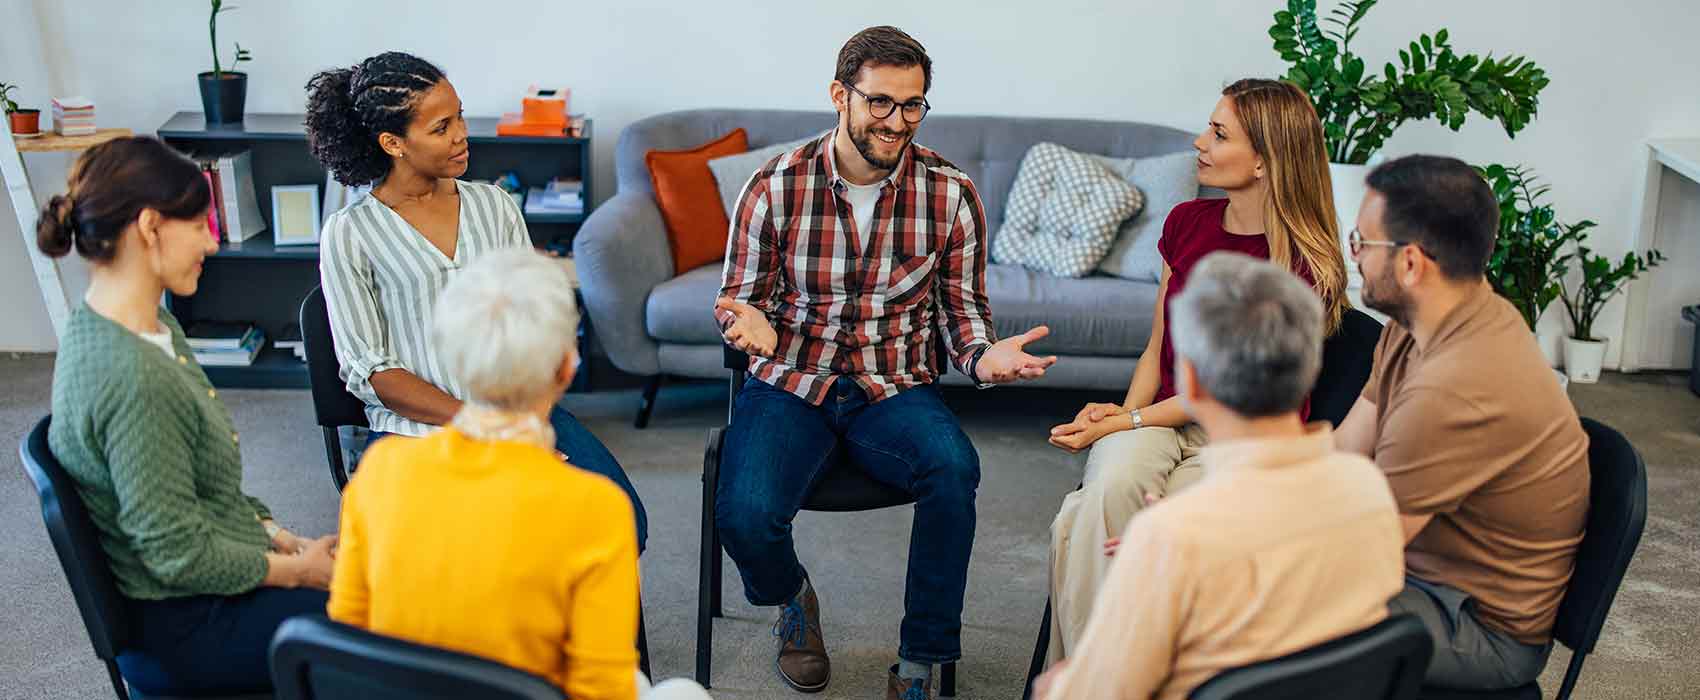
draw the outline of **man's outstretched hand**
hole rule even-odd
[[[977,383],[1002,384],[1024,379],[1035,379],[1043,376],[1046,370],[1058,360],[1055,356],[1039,357],[1027,353],[1024,349],[1027,344],[1045,338],[1049,332],[1047,326],[1038,326],[1022,334],[1003,339],[985,351],[975,368]]]
[[[724,327],[723,336],[728,343],[746,354],[771,358],[776,348],[777,334],[763,312],[748,304],[725,297],[718,297],[715,304],[715,314],[718,319],[733,318],[732,322]]]

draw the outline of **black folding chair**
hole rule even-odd
[[[1574,690],[1586,656],[1594,650],[1618,588],[1637,549],[1645,525],[1647,480],[1644,462],[1629,441],[1617,431],[1592,419],[1582,418],[1582,424],[1589,437],[1590,507],[1585,530],[1569,585],[1559,607],[1554,630],[1555,638],[1573,651],[1556,699],[1567,700]],[[1537,682],[1504,691],[1470,692],[1424,686],[1420,694],[1424,700],[1539,700],[1542,694]]]
[[[131,692],[121,675],[115,659],[129,647],[132,627],[124,600],[119,593],[95,526],[90,518],[74,482],[49,449],[47,437],[51,420],[49,416],[43,418],[24,439],[19,450],[26,472],[35,486],[40,500],[45,525],[65,574],[95,653],[105,666],[116,697],[120,700],[143,700],[141,693]],[[266,695],[240,694],[227,698],[270,698]],[[152,700],[167,700],[158,695]]]
[[[1364,630],[1295,653],[1222,672],[1190,693],[1189,700],[1410,700],[1415,697],[1432,654],[1432,641],[1420,620],[1410,615],[1396,615]]]
[[[703,464],[702,531],[697,630],[696,680],[705,688],[711,687],[713,617],[722,617],[722,575],[723,551],[716,527],[716,493],[720,463],[726,427],[710,429]],[[912,504],[916,499],[907,492],[875,480],[846,459],[842,458],[820,477],[804,500],[802,510],[828,512],[858,512]],[[748,365],[746,354],[728,346],[723,349],[724,366],[731,372],[728,418],[730,424],[738,393],[744,384]],[[955,696],[957,664],[952,662],[942,665],[939,695],[946,697]],[[942,344],[934,343],[941,356],[935,359],[936,373],[942,377],[949,362],[942,356]]]
[[[1327,420],[1333,427],[1338,427],[1362,392],[1372,369],[1374,349],[1382,331],[1382,325],[1363,311],[1349,308],[1343,316],[1341,326],[1324,343],[1321,369],[1311,395],[1310,420]],[[1050,639],[1051,605],[1048,597],[1030,665],[1023,698],[1031,697],[1033,681],[1043,672]]]
[[[316,420],[321,427],[332,479],[339,492],[346,486],[349,472],[345,465],[338,429],[345,426],[368,427],[364,402],[350,393],[340,375],[325,299],[321,288],[315,287],[303,300],[298,315],[306,357],[310,388]]]
[[[464,697],[497,700],[561,700],[566,697],[559,688],[539,676],[486,659],[379,635],[313,615],[293,618],[281,625],[271,644],[271,667],[278,700],[457,700]]]

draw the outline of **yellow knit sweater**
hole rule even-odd
[[[387,438],[372,445],[343,495],[339,546],[328,611],[332,619],[387,635],[489,658],[551,679],[575,700],[634,699],[639,582],[633,513],[625,493],[605,478],[564,464],[555,452],[524,443],[476,441],[449,427],[422,439]]]

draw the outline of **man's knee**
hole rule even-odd
[[[960,429],[931,431],[920,444],[917,456],[920,481],[929,484],[941,492],[971,494],[976,490],[981,476],[981,466],[977,451],[964,433]]]

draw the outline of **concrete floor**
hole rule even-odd
[[[1646,533],[1598,646],[1585,668],[1577,697],[1634,700],[1700,697],[1700,635],[1700,403],[1677,374],[1608,375],[1599,385],[1572,387],[1579,411],[1619,428],[1639,447],[1650,469],[1650,507]],[[1079,482],[1081,461],[1044,445],[1041,432],[1093,395],[1004,389],[989,392],[951,391],[949,397],[982,456],[984,476],[978,502],[980,520],[970,578],[960,689],[962,698],[1018,698],[1045,596],[1046,528],[1062,495]],[[40,520],[39,509],[12,447],[48,407],[51,357],[0,357],[0,562],[0,698],[110,698],[104,672],[94,657]],[[652,427],[640,432],[630,426],[636,391],[572,395],[567,403],[625,464],[650,511],[652,534],[644,565],[646,610],[657,677],[688,676],[693,672],[701,452],[704,432],[724,417],[724,389],[715,383],[664,389]],[[878,697],[895,653],[908,535],[908,514],[894,510],[850,515],[803,514],[798,523],[799,548],[819,587],[835,678],[823,698]],[[222,392],[242,432],[248,490],[266,501],[286,524],[305,535],[329,532],[335,524],[336,500],[305,391],[232,391]],[[796,698],[772,675],[771,611],[744,605],[733,569],[726,567],[727,617],[716,624],[714,695],[718,698]],[[1560,648],[1554,655],[1542,684],[1553,692],[1570,654]]]

